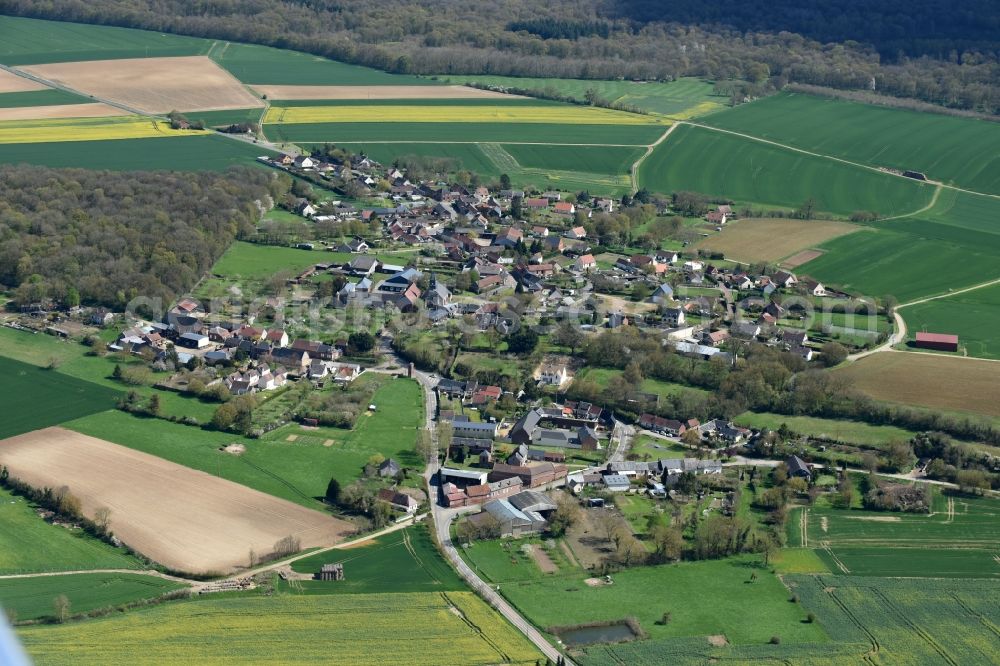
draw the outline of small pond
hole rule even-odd
[[[618,623],[605,626],[570,628],[559,630],[558,635],[565,645],[573,647],[602,643],[613,643],[633,640],[637,637],[630,627],[624,623]]]

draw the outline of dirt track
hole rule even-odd
[[[513,96],[497,92],[456,85],[442,86],[320,86],[298,85],[252,85],[252,88],[270,100],[335,100],[368,99],[382,100],[393,99],[458,99],[481,98],[509,98]]]
[[[26,107],[0,108],[0,121],[15,120],[102,117],[128,115],[124,110],[101,103],[76,104]]]
[[[0,70],[0,93],[21,92],[41,90],[47,89],[44,85],[31,80],[6,71]]]
[[[211,571],[227,572],[247,564],[251,548],[259,555],[268,554],[279,539],[291,535],[300,538],[302,547],[328,546],[341,542],[352,529],[349,524],[282,499],[147,454],[61,428],[52,427],[0,441],[0,464],[8,466],[12,474],[37,487],[66,487],[82,501],[84,514],[92,517],[99,507],[111,508],[111,530],[129,546],[160,563],[174,569],[196,573]]]
[[[264,104],[231,75],[206,56],[188,56],[60,63],[28,66],[20,68],[31,74],[85,94],[123,104],[148,113],[166,113],[172,110],[186,111],[204,111],[260,107]]]

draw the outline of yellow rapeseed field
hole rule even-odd
[[[530,123],[553,124],[668,125],[668,121],[652,116],[628,113],[595,107],[558,106],[450,105],[439,106],[419,105],[346,105],[332,106],[270,107],[264,118],[265,124],[344,123],[396,122],[405,123]]]
[[[35,664],[158,664],[268,664],[307,663],[432,666],[440,664],[486,665],[491,664],[533,664],[541,655],[503,619],[470,592],[430,593],[247,596],[164,603],[160,606],[77,623],[22,628],[18,633]]]
[[[138,116],[50,119],[25,120],[0,122],[0,144],[36,143],[169,137],[211,133],[207,131],[173,130],[168,123],[156,121]]]

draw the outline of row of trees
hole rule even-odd
[[[804,9],[798,0],[783,0],[778,12],[762,2],[703,3],[690,0],[664,8],[662,3],[633,0],[622,3],[551,1],[542,6],[522,0],[509,0],[488,5],[441,0],[390,0],[375,4],[349,0],[332,3],[304,3],[293,0],[257,0],[253,3],[215,2],[208,12],[198,0],[138,0],[124,4],[113,0],[55,0],[44,4],[28,0],[0,0],[1,13],[149,29],[210,38],[245,41],[292,49],[403,74],[482,74],[589,79],[671,80],[683,76],[747,81],[761,91],[794,82],[851,90],[876,90],[884,94],[918,99],[950,107],[996,113],[1000,108],[1000,66],[996,57],[997,27],[988,0],[974,0],[983,8],[959,12],[931,0],[872,4],[863,0],[850,0],[849,7],[812,0]]]

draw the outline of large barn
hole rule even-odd
[[[957,335],[933,333],[919,332],[916,335],[915,346],[919,348],[930,349],[941,351],[958,352],[959,339]]]

